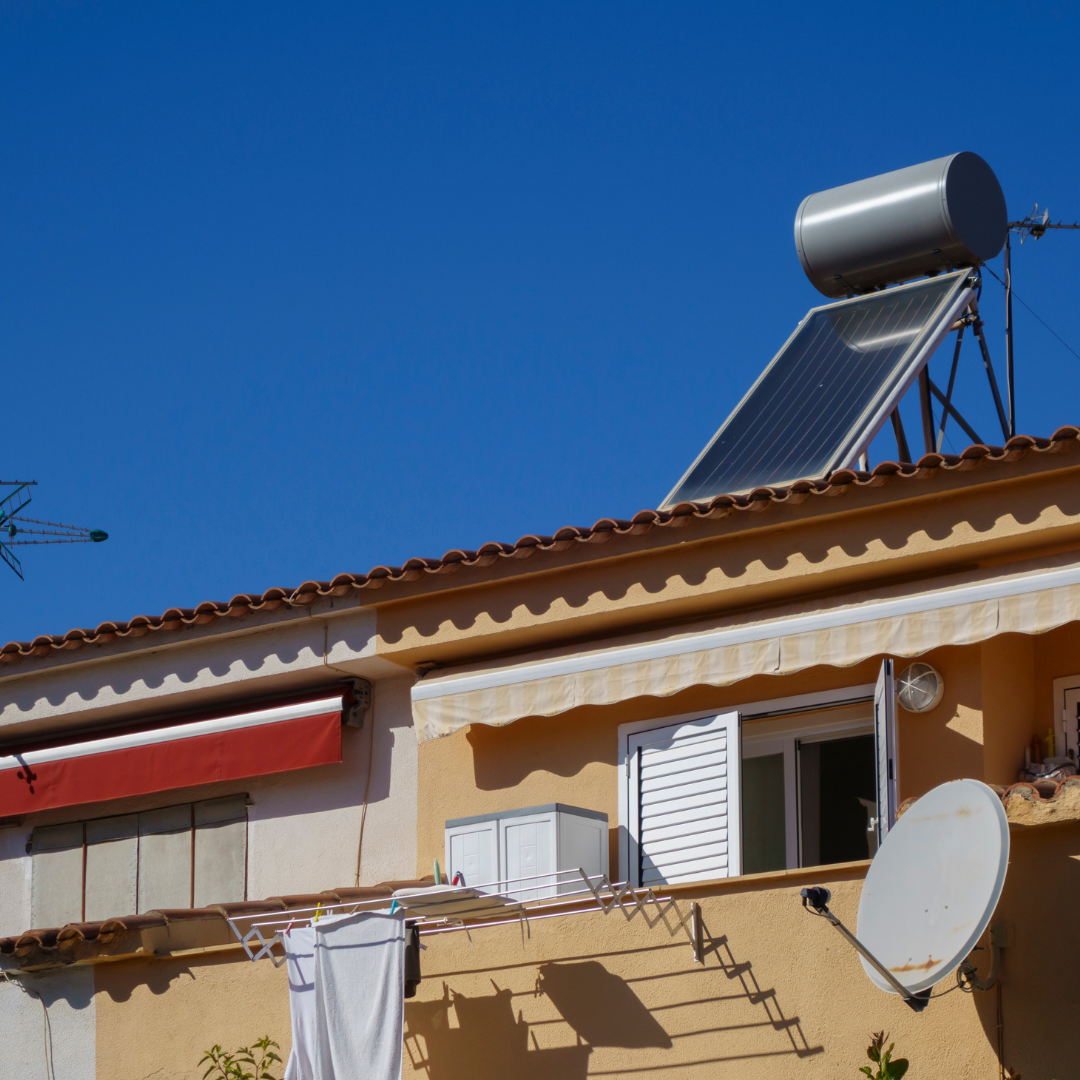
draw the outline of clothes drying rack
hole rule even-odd
[[[336,901],[312,907],[233,915],[226,920],[251,961],[268,958],[278,967],[286,961],[282,935],[291,928],[316,925],[320,919],[364,912],[404,910],[407,925],[414,926],[423,935],[465,931],[470,937],[473,929],[519,922],[527,933],[530,921],[600,912],[606,916],[618,910],[628,923],[639,913],[650,928],[662,921],[673,935],[681,928],[690,940],[696,963],[703,963],[704,946],[700,904],[694,903],[684,916],[673,899],[659,899],[650,888],[635,888],[624,882],[611,882],[606,875],[590,875],[578,868],[472,886],[449,887],[439,892],[416,891],[412,896],[382,897],[358,901]],[[668,920],[673,913],[675,926]]]

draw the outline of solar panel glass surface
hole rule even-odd
[[[968,278],[968,270],[812,310],[667,499],[665,506],[819,476],[846,464],[836,459],[853,445],[861,429],[871,422],[900,380],[911,376],[911,363],[948,313],[953,299]]]

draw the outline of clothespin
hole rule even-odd
[[[317,905],[314,916],[312,921],[313,925],[317,923],[319,919],[320,915],[321,907],[321,900]]]
[[[459,870],[454,875],[452,885],[464,887],[466,885],[463,873]]]
[[[398,907],[398,901],[394,898],[391,905],[389,914],[392,915],[395,913]]]
[[[435,885],[442,885],[442,876],[439,861],[435,858],[433,872]]]

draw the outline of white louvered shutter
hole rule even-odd
[[[738,713],[733,712],[643,732],[628,738],[630,865],[630,879],[636,885],[651,886],[738,875],[741,871],[741,751]]]

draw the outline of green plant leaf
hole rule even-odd
[[[220,1045],[216,1045],[204,1053],[199,1065],[210,1062],[203,1075],[202,1080],[278,1080],[269,1070],[269,1066],[282,1060],[270,1047],[279,1048],[278,1044],[265,1035],[250,1046],[241,1047],[233,1053],[223,1051]],[[259,1050],[259,1060],[255,1059],[255,1050]]]
[[[909,1066],[908,1060],[902,1058],[890,1063],[886,1068],[886,1076],[887,1080],[899,1080],[905,1075],[908,1070]]]

